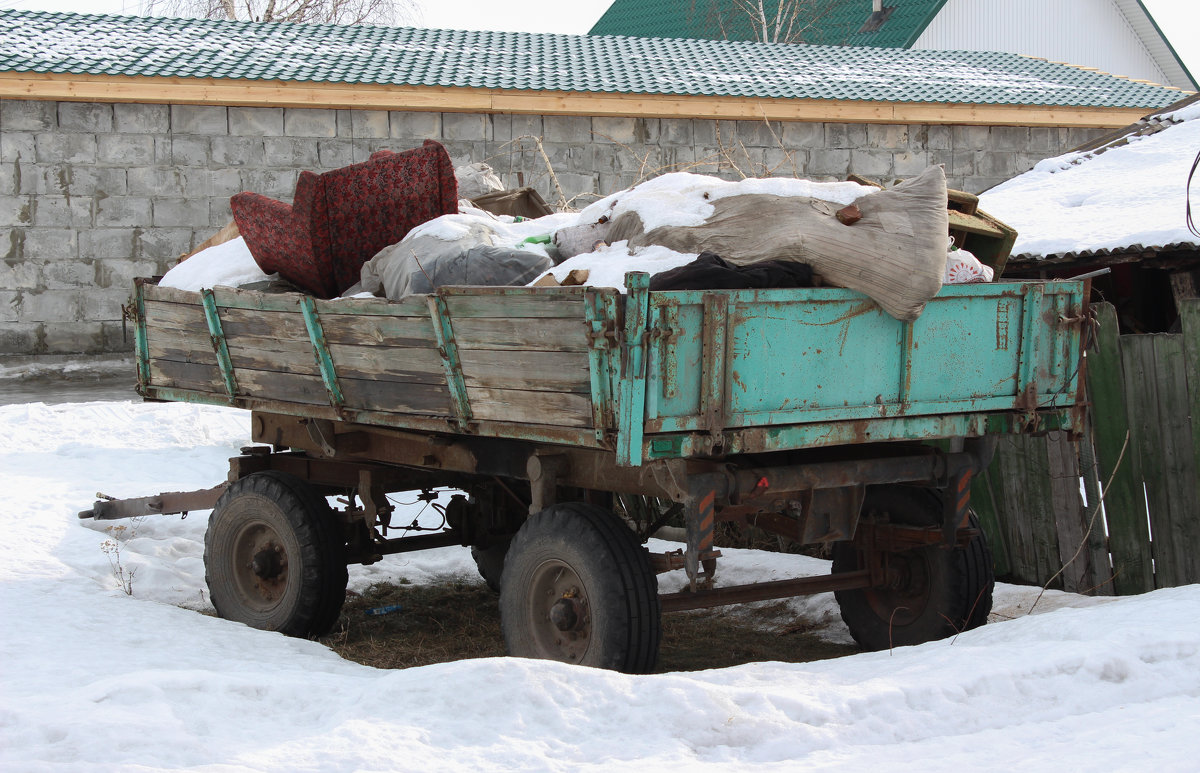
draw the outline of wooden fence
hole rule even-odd
[[[1115,310],[1108,304],[1096,305],[1100,324],[1097,346],[1086,354],[1086,375],[1091,408],[1087,437],[1075,443],[1059,432],[1043,437],[1008,436],[1002,439],[992,466],[975,480],[972,500],[992,544],[998,578],[1085,593],[1128,595],[1159,588],[1200,582],[1200,299],[1180,303],[1181,334],[1118,335]]]

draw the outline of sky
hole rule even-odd
[[[485,0],[413,0],[420,18],[414,26],[440,28],[585,34],[613,0],[524,0],[518,5]],[[1194,78],[1200,78],[1200,35],[1193,34],[1200,26],[1200,7],[1195,0],[1142,0],[1164,32]],[[142,0],[0,0],[0,6],[51,11],[138,13]]]

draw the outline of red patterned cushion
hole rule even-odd
[[[362,264],[385,246],[398,242],[417,225],[444,214],[457,212],[457,185],[449,156],[439,143],[427,140],[423,147],[399,153],[379,150],[369,161],[320,174],[301,172],[291,206],[251,192],[238,193],[231,200],[235,221],[259,267],[269,273],[276,272],[289,281],[320,298],[334,297],[358,281]]]

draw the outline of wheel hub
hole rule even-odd
[[[577,600],[571,597],[565,597],[560,599],[551,607],[549,615],[551,621],[559,631],[567,632],[579,630],[582,626],[583,617],[582,610]]]
[[[281,559],[282,547],[269,543],[254,555],[251,564],[251,569],[255,575],[261,579],[268,580],[279,576],[283,569],[283,563]]]

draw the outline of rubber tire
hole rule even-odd
[[[835,591],[842,617],[856,642],[866,650],[879,650],[919,644],[948,637],[984,624],[991,609],[994,584],[994,565],[984,536],[982,532],[965,546],[949,549],[938,546],[923,547],[894,554],[908,563],[911,575],[923,578],[918,589],[909,595],[884,589],[862,589]],[[863,506],[863,514],[887,515],[891,523],[914,526],[938,525],[942,519],[942,505],[939,496],[931,490],[904,486],[869,487]],[[856,570],[863,566],[861,554],[852,542],[838,542],[833,547],[833,574]],[[970,525],[978,529],[978,522],[972,512]]]
[[[551,506],[528,519],[513,539],[505,562],[500,595],[501,624],[508,652],[514,656],[557,660],[630,673],[648,673],[656,667],[661,636],[660,607],[657,592],[657,581],[647,553],[630,529],[610,511],[584,503],[562,503]],[[586,649],[576,658],[569,657],[538,640],[555,631],[549,617],[550,605],[540,598],[535,601],[537,582],[556,564],[568,567],[578,579],[589,625],[586,637]]]
[[[502,578],[507,552],[511,543],[511,537],[484,547],[476,546],[471,547],[471,554],[476,564],[478,572],[492,591],[499,593],[502,586]]]
[[[328,503],[297,477],[276,470],[253,474],[232,483],[218,500],[211,515],[205,537],[205,577],[211,599],[220,617],[264,630],[275,631],[294,637],[313,638],[327,633],[337,621],[346,596],[347,574],[345,545],[340,528]],[[243,547],[254,533],[273,533],[271,544],[278,544],[286,561],[278,598],[272,598],[259,587],[247,587],[253,581],[245,571],[237,572],[239,543]]]

